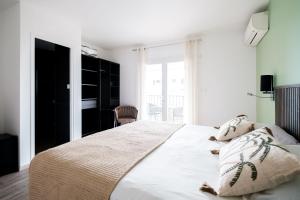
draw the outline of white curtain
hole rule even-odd
[[[145,61],[146,55],[145,48],[139,48],[138,50],[137,48],[138,55],[137,74],[137,107],[139,112],[138,117],[138,119],[142,119],[145,113],[144,112],[145,103],[144,98],[144,91],[145,71],[145,67],[146,63]]]
[[[200,40],[198,39],[196,40],[189,40],[185,42],[185,55],[184,59],[185,71],[185,85],[184,116],[185,120],[184,118],[185,123],[192,124],[200,124],[199,115],[199,100],[200,102],[199,93],[199,75],[198,77],[199,69],[199,58],[200,60],[199,50]]]

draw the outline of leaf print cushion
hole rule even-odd
[[[220,196],[238,196],[252,193],[272,188],[280,184],[291,180],[295,175],[300,174],[300,160],[277,142],[270,134],[270,130],[267,128],[261,128],[244,135],[237,139],[230,142],[221,148],[219,157],[220,159],[220,174],[219,187],[216,193]]]
[[[240,115],[236,117],[225,123],[221,126],[217,135],[216,134],[216,139],[219,141],[226,141],[242,135],[251,131],[254,130],[254,123],[249,121],[246,115]]]

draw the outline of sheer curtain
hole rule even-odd
[[[142,119],[144,115],[145,107],[144,93],[145,87],[144,80],[145,82],[145,69],[146,63],[145,59],[146,57],[146,53],[145,48],[140,48],[138,49],[137,50],[138,55],[137,72],[137,108],[139,112],[138,117],[138,119]]]
[[[199,80],[198,76],[199,70],[199,61],[200,57],[199,52],[200,40],[198,39],[196,40],[187,40],[185,43],[185,55],[184,59],[185,71],[185,87],[184,110],[184,121],[185,123],[194,124],[198,124],[200,123],[199,116],[198,111],[199,113],[199,99],[200,101],[199,92]]]

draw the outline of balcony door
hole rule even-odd
[[[183,122],[183,116],[184,94],[184,62],[170,62],[166,63],[146,65],[145,74],[145,90],[144,95],[145,105],[144,103],[145,110],[143,118],[150,120],[166,121],[177,122]]]

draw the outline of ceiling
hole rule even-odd
[[[177,40],[182,39],[189,35],[202,33],[210,30],[236,27],[243,28],[247,25],[250,15],[255,12],[264,10],[268,4],[268,0],[41,0],[27,0],[48,8],[77,20],[81,23],[83,39],[96,45],[109,49],[124,46],[129,46],[141,44],[147,44]]]

